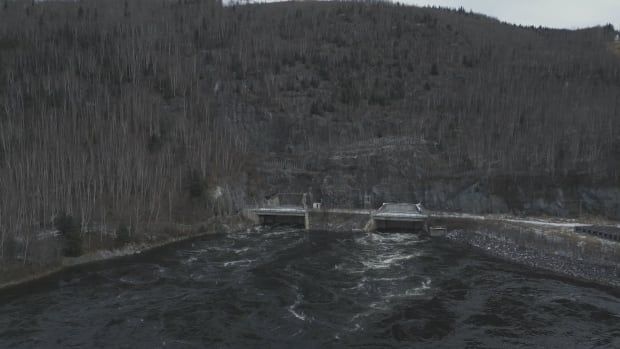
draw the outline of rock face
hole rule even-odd
[[[576,176],[559,178],[523,175],[514,175],[491,172],[483,177],[470,172],[451,168],[432,144],[414,142],[401,138],[388,138],[343,147],[324,153],[312,153],[285,157],[278,154],[271,155],[275,160],[265,161],[259,172],[265,179],[263,193],[290,192],[311,192],[314,202],[322,202],[325,207],[350,207],[357,208],[378,207],[384,202],[421,202],[429,209],[483,214],[488,213],[507,213],[523,215],[546,215],[562,217],[572,217],[586,215],[596,215],[611,219],[620,219],[620,189],[612,183],[596,182],[587,177]]]

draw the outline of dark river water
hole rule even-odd
[[[68,271],[48,279],[0,294],[0,348],[324,348],[339,347],[374,348],[620,348],[620,297],[617,291],[572,282],[483,256],[448,242],[420,238],[414,234],[321,233],[279,228],[258,230],[226,236],[213,236],[157,250],[138,256]]]

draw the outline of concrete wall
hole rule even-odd
[[[308,213],[309,223],[308,230],[352,231],[364,230],[370,219],[370,214],[332,213],[326,210],[310,210]]]
[[[375,229],[379,231],[401,231],[422,232],[426,232],[426,226],[425,222],[415,221],[399,221],[387,220],[375,219]]]
[[[302,228],[307,226],[306,222],[305,217],[301,216],[274,215],[273,215],[260,215],[260,224],[267,225],[284,225],[297,226]]]

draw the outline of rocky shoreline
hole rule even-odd
[[[620,265],[613,263],[601,263],[584,258],[576,258],[565,253],[559,249],[553,253],[546,250],[518,244],[515,240],[497,235],[491,232],[459,230],[461,229],[449,231],[445,238],[451,241],[467,245],[488,255],[505,260],[537,269],[541,269],[549,272],[581,281],[591,282],[620,289]]]

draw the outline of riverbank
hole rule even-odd
[[[45,278],[73,267],[80,266],[107,260],[140,254],[147,251],[184,241],[214,234],[224,234],[245,229],[253,224],[241,216],[232,216],[223,218],[214,219],[206,223],[202,223],[188,226],[186,225],[176,230],[176,235],[165,238],[166,239],[150,242],[130,243],[126,245],[115,249],[94,251],[77,257],[63,257],[58,264],[37,268],[28,275],[16,278],[8,281],[0,282],[0,291],[27,283]]]
[[[540,269],[577,280],[599,284],[616,288],[620,288],[620,243],[580,234],[574,232],[574,226],[583,224],[571,222],[570,223],[537,221],[516,219],[482,219],[466,217],[448,219],[443,221],[449,228],[445,239],[472,247],[488,255],[532,268]]]

